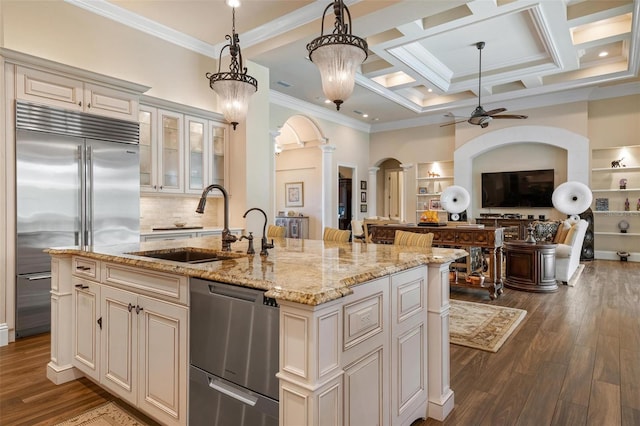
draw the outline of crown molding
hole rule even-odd
[[[218,60],[219,50],[215,47],[198,39],[146,18],[103,0],[63,0],[68,3],[117,22],[179,46]]]
[[[370,133],[371,129],[371,125],[359,121],[345,116],[340,113],[321,106],[315,105],[276,91],[270,89],[269,96],[270,103],[294,110],[302,114],[309,114],[315,118],[319,118],[363,132]]]

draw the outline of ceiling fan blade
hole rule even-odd
[[[506,114],[502,115],[498,115],[492,116],[492,118],[497,119],[526,119],[529,117],[526,115]]]
[[[505,108],[496,108],[498,109],[494,109],[486,112],[484,113],[489,116],[494,116],[492,115],[496,114],[507,111],[507,109]]]
[[[463,120],[461,120],[448,123],[440,125],[440,127],[443,127],[453,125],[460,123],[466,122],[467,120],[465,119]]]

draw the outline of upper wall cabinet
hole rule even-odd
[[[140,105],[140,176],[141,190],[145,192],[200,194],[206,186],[212,183],[224,185],[227,177],[227,147],[228,125],[202,116],[192,115],[192,109],[186,113],[175,110],[162,109],[146,105]]]
[[[132,121],[136,121],[138,116],[138,95],[110,88],[73,78],[23,66],[16,66],[16,98],[77,111]]]

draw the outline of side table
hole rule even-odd
[[[504,247],[506,256],[506,278],[504,283],[505,287],[521,290],[536,292],[550,292],[557,291],[558,287],[555,277],[555,252],[557,244],[544,242],[532,243],[528,243],[524,241],[510,241],[504,243]]]

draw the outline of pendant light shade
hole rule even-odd
[[[313,40],[307,45],[310,60],[318,66],[321,76],[323,91],[326,97],[336,104],[338,111],[343,102],[352,95],[357,68],[366,60],[368,47],[365,40],[351,34],[351,19],[350,12],[341,0],[336,0],[326,7],[323,15],[321,33],[320,37]],[[334,10],[335,20],[333,33],[324,35],[324,17],[331,6]],[[345,25],[345,14],[348,21]]]
[[[238,124],[246,118],[250,98],[257,90],[257,80],[247,74],[247,68],[243,66],[242,56],[238,36],[235,32],[235,7],[232,10],[232,35],[224,37],[231,42],[221,49],[219,60],[219,67],[217,73],[207,73],[206,76],[209,80],[211,89],[215,91],[219,98],[219,105],[226,120],[232,124],[234,131]],[[220,69],[222,54],[228,47],[231,59],[229,68],[229,72],[221,72]]]

